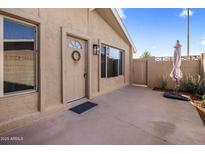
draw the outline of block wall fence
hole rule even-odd
[[[137,59],[133,59],[132,76],[132,83],[135,84],[142,84],[147,85],[147,86],[152,88],[157,87],[161,87],[163,77],[167,79],[168,83],[168,88],[174,88],[174,85],[175,81],[171,79],[170,75],[169,77],[171,71],[173,67],[172,61],[172,57],[151,57],[147,59],[140,59],[142,58]],[[181,68],[183,75],[183,79],[181,80],[185,79],[188,75],[190,75],[201,78],[201,80],[205,78],[205,53],[200,54],[202,55],[186,56],[182,56],[182,61]]]

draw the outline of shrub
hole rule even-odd
[[[140,57],[141,58],[146,58],[144,59],[151,57],[151,53],[149,51],[145,50]]]
[[[186,75],[184,79],[180,81],[180,90],[182,91],[189,92],[193,94],[198,97],[201,97],[203,94],[202,80],[200,79],[200,75],[192,75],[188,74],[190,75]]]
[[[162,77],[162,81],[161,85],[162,89],[167,89],[168,83],[168,77],[169,76],[165,75]]]
[[[205,107],[205,95],[204,95],[201,97],[202,101],[201,105],[204,109]]]
[[[203,100],[201,105],[204,109],[205,107],[205,100]]]

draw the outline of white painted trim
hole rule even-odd
[[[3,63],[4,65],[3,60],[3,55],[4,57],[3,50],[4,52],[3,45],[3,17],[4,16],[0,15],[0,97],[2,97],[4,93],[4,91],[3,86],[4,88],[3,79],[4,81],[3,76]]]

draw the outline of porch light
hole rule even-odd
[[[93,55],[98,55],[99,53],[99,45],[97,44],[93,44]]]

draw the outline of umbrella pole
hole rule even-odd
[[[178,80],[176,78],[175,87],[175,94],[179,93],[178,92]]]
[[[179,93],[178,92],[179,84],[178,79],[176,79],[175,86],[175,94]]]
[[[177,94],[177,80],[176,78],[175,87],[175,94]]]

